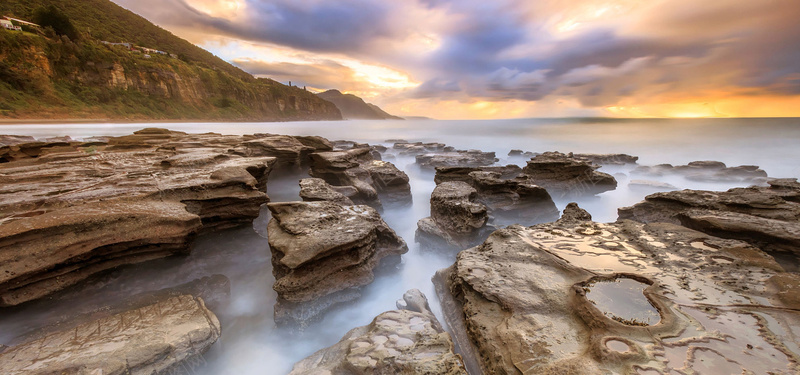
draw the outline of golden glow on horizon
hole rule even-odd
[[[240,0],[190,0],[189,2],[192,7],[204,13],[217,17],[226,18],[231,19],[241,14],[246,9],[246,4]]]

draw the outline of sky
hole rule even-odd
[[[112,0],[254,75],[319,91],[334,89],[357,95],[397,116],[430,116],[438,119],[605,116],[618,117],[753,117],[800,116],[800,0],[487,0]]]

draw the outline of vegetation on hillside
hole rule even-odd
[[[0,4],[0,14],[40,22],[46,27],[28,32],[0,30],[0,118],[105,118],[152,119],[263,120],[330,119],[340,118],[339,111],[331,104],[302,89],[286,86],[269,79],[257,79],[220,59],[106,0],[73,0],[55,1],[33,0],[3,0]],[[125,42],[170,53],[165,55],[101,43],[106,40]]]

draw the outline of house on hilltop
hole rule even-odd
[[[5,17],[1,17],[3,18],[0,18],[0,26],[1,26],[5,29],[16,31],[20,31],[23,29],[19,26],[16,26],[12,23],[13,22]]]

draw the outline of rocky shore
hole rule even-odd
[[[0,136],[0,312],[15,310],[15,316],[67,302],[80,304],[61,317],[27,323],[13,338],[0,334],[0,369],[9,374],[91,373],[162,374],[186,371],[209,349],[222,348],[227,327],[246,332],[253,316],[268,316],[269,323],[299,341],[321,324],[338,324],[349,330],[339,342],[316,340],[310,356],[296,363],[290,374],[661,374],[752,373],[792,374],[800,371],[800,184],[794,179],[772,179],[756,166],[728,167],[720,162],[700,161],[681,166],[639,166],[637,157],[624,154],[535,153],[512,149],[508,160],[521,164],[498,165],[495,152],[460,150],[442,143],[393,140],[376,145],[311,136],[191,134],[153,128],[120,137],[34,139],[22,136]],[[226,236],[228,230],[257,232],[263,246],[246,254],[267,290],[256,298],[242,298],[237,271],[226,274],[207,273],[142,293],[121,282],[110,291],[103,275],[168,257],[178,264],[189,261],[196,237],[220,235],[220,246],[241,246]],[[387,288],[383,275],[408,278],[436,289],[434,310],[420,290],[409,290],[392,310],[369,310],[369,319],[358,322],[338,313],[349,304],[367,303]],[[653,193],[637,204],[620,208],[615,223],[594,222],[590,213],[569,200],[591,203],[627,180],[628,174],[657,180],[630,180],[627,187]],[[688,181],[754,183],[752,187],[724,191],[682,190],[657,178],[676,174]],[[412,185],[428,178],[430,215],[412,206]],[[267,182],[280,183],[281,202],[269,202]],[[81,301],[79,297],[102,291],[115,301]],[[246,311],[247,319],[225,322],[232,310]],[[446,260],[434,266],[419,264],[434,257]],[[417,268],[430,271],[420,282]]]

